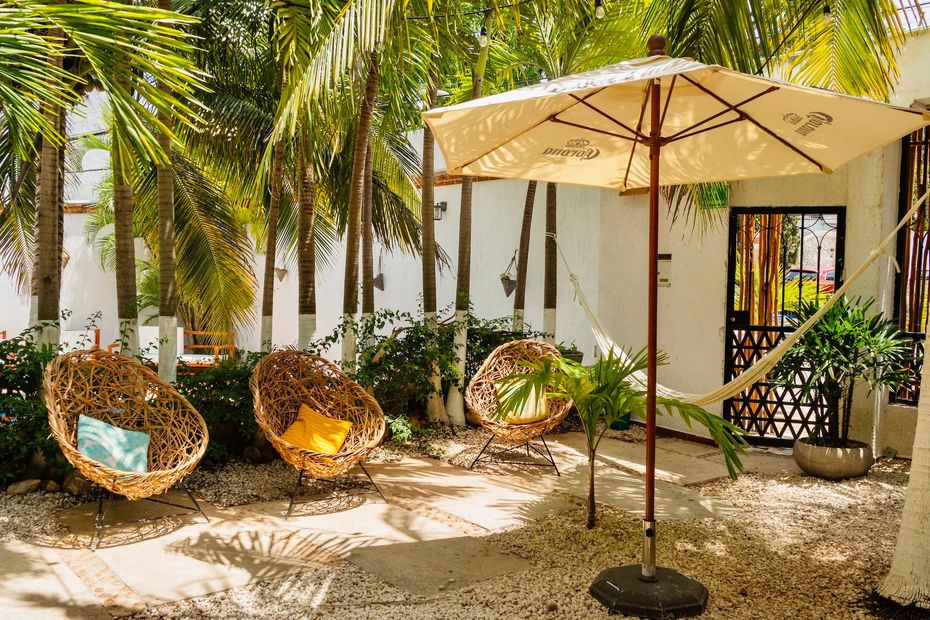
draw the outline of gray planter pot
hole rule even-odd
[[[574,351],[572,352],[567,352],[562,354],[563,358],[571,360],[580,364],[583,360],[584,355],[582,351]]]
[[[500,280],[506,296],[509,297],[512,295],[517,285],[516,279],[502,277]]]
[[[870,446],[862,442],[850,441],[848,447],[836,447],[811,445],[806,438],[797,440],[794,445],[794,459],[798,466],[805,472],[813,476],[825,479],[838,480],[865,476],[874,462],[872,450]]]

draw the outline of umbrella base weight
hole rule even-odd
[[[656,568],[656,581],[645,581],[640,579],[642,568],[640,564],[606,569],[601,572],[589,588],[589,593],[607,608],[608,612],[643,618],[665,619],[695,616],[704,613],[708,598],[708,590],[701,584],[672,569],[660,567]]]

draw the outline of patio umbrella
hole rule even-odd
[[[726,68],[665,55],[665,38],[655,34],[649,41],[649,56],[424,113],[423,118],[432,130],[451,174],[527,179],[630,190],[649,188],[647,351],[648,355],[646,473],[643,555],[641,566],[607,570],[592,587],[592,593],[614,610],[651,616],[644,604],[668,607],[685,590],[703,600],[698,608],[682,599],[678,614],[702,611],[707,591],[670,569],[655,569],[655,482],[656,303],[659,186],[831,172],[848,162],[930,123],[930,114],[738,72]]]

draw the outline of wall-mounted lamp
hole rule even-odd
[[[274,268],[275,275],[279,281],[283,281],[283,279],[288,275],[288,269],[281,267],[283,268]]]
[[[384,291],[384,273],[380,273],[374,277],[372,282],[374,287],[379,290]]]
[[[435,203],[434,208],[434,220],[438,221],[442,220],[443,214],[447,209],[447,201],[443,201]]]

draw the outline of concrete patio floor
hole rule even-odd
[[[328,565],[347,561],[396,588],[419,596],[525,570],[527,562],[480,538],[486,534],[512,528],[544,516],[580,509],[587,492],[586,458],[580,433],[551,436],[550,445],[563,475],[544,468],[508,467],[505,472],[470,471],[435,460],[406,458],[398,462],[372,463],[368,469],[388,500],[361,488],[302,499],[289,520],[282,518],[288,501],[271,501],[223,509],[203,502],[209,523],[199,514],[149,502],[113,501],[101,546],[94,554],[87,549],[97,504],[85,504],[58,515],[70,533],[41,543],[0,542],[0,608],[9,618],[102,618],[127,616],[151,606],[223,591],[300,572],[325,570]],[[735,509],[725,502],[702,496],[687,485],[727,475],[718,452],[711,446],[664,438],[658,448],[657,510],[661,519],[704,519],[734,514]],[[604,439],[597,469],[598,502],[637,514],[643,500],[643,445]],[[796,472],[793,461],[783,456],[752,452],[744,459],[748,470]],[[461,567],[448,575],[440,567]],[[184,503],[180,494],[171,499]]]

